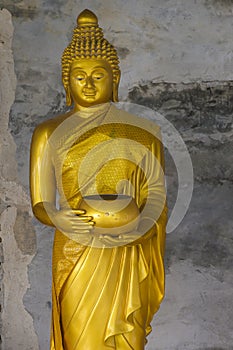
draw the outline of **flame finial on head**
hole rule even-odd
[[[81,12],[77,18],[77,25],[81,27],[84,26],[98,26],[98,20],[96,15],[91,11],[87,9],[85,9],[85,10]]]

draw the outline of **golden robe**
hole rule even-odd
[[[88,116],[81,119],[77,114],[58,127],[49,139],[49,150],[43,166],[55,174],[56,184],[60,197],[60,208],[78,208],[82,196],[98,193],[119,193],[132,195],[144,217],[152,222],[150,228],[135,241],[123,246],[97,248],[91,245],[83,246],[57,230],[55,234],[53,253],[52,317],[51,350],[130,350],[143,350],[146,342],[146,337],[151,331],[150,323],[164,296],[164,268],[163,261],[165,238],[166,212],[163,171],[163,151],[158,128],[153,122],[154,133],[150,133],[131,122],[131,115],[107,103],[98,108],[90,109]],[[142,212],[147,205],[147,211]]]

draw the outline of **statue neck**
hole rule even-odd
[[[110,102],[106,102],[108,103],[104,103],[96,105],[95,105],[88,107],[82,107],[82,109],[81,110],[77,110],[75,111],[79,117],[84,118],[84,119],[89,117],[90,116],[94,114],[98,114],[106,112],[110,108],[111,104]]]

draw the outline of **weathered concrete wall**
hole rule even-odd
[[[233,253],[232,234],[233,224],[232,215],[233,205],[232,196],[233,192],[232,177],[232,151],[233,143],[232,118],[233,110],[232,103],[233,95],[232,82],[187,83],[186,84],[150,83],[134,87],[129,93],[129,100],[155,109],[168,119],[179,131],[189,150],[192,160],[195,178],[195,184],[193,198],[187,214],[180,226],[168,236],[166,257],[167,279],[167,290],[165,300],[158,315],[155,319],[155,330],[151,337],[148,349],[175,350],[194,350],[198,349],[225,350],[232,349],[233,332],[229,325],[233,324],[233,309],[231,301],[233,294],[233,282],[232,275]],[[166,162],[166,171],[168,187],[168,206],[173,208],[177,190],[177,181],[176,170],[171,158],[167,153]]]
[[[0,8],[5,7],[12,13],[15,28],[13,46],[17,84],[14,104],[12,108],[9,123],[11,135],[7,128],[10,108],[13,102],[15,86],[10,45],[12,34],[9,14],[3,10],[0,24],[7,32],[8,44],[4,48],[8,70],[3,69],[4,77],[1,89],[6,111],[1,114],[1,136],[2,149],[1,164],[3,191],[1,204],[4,257],[4,308],[2,316],[4,325],[3,335],[5,349],[38,349],[36,334],[37,332],[40,350],[48,349],[51,301],[50,296],[51,274],[50,269],[53,233],[35,220],[31,220],[28,196],[28,166],[30,138],[34,127],[42,121],[63,110],[65,106],[64,94],[60,79],[60,58],[63,50],[71,37],[77,14],[85,8],[90,8],[98,15],[100,24],[105,30],[106,36],[118,49],[121,60],[122,78],[120,93],[121,99],[144,105],[157,110],[173,123],[187,144],[194,165],[195,185],[193,200],[184,221],[167,239],[166,267],[167,271],[167,291],[165,300],[154,322],[154,330],[148,344],[148,350],[232,350],[233,336],[231,327],[233,313],[231,300],[233,295],[232,256],[233,252],[232,233],[232,104],[233,58],[232,25],[233,4],[231,0],[146,0],[141,3],[135,0],[113,2],[101,0],[97,2],[93,0],[79,1],[28,0],[20,1],[0,0]],[[166,155],[169,208],[174,205],[177,189],[176,169],[170,156]],[[38,235],[36,244],[34,232]]]
[[[2,307],[1,311],[2,325],[2,348],[8,350],[14,349],[25,350],[30,350],[38,349],[32,318],[25,309],[23,302],[23,297],[29,285],[27,272],[27,268],[32,259],[31,255],[35,252],[35,231],[31,223],[30,218],[31,214],[29,198],[17,180],[17,163],[15,158],[16,148],[13,138],[8,128],[10,109],[14,101],[16,84],[13,57],[11,47],[13,32],[13,28],[10,13],[6,10],[1,10],[0,15],[0,95],[1,99],[0,104],[0,173],[1,188],[0,190],[1,212],[1,240],[3,251],[3,279],[1,282],[1,295],[3,291],[1,299]]]
[[[126,3],[122,0],[117,2],[100,1],[97,3],[93,1],[80,1],[76,4],[73,0],[62,2],[37,0],[12,3],[8,0],[1,0],[2,5],[12,11],[16,29],[14,39],[15,68],[19,83],[16,92],[15,107],[12,111],[10,125],[18,147],[17,152],[19,167],[19,174],[22,182],[27,187],[28,172],[25,154],[28,150],[28,144],[33,128],[41,121],[64,109],[64,93],[60,80],[60,58],[63,50],[71,37],[76,21],[77,14],[83,9],[88,7],[97,12],[100,23],[105,30],[108,39],[118,48],[121,60],[122,76],[120,94],[121,99],[125,99],[132,86],[149,82],[169,82],[180,83],[214,81],[226,81],[233,80],[233,65],[232,60],[233,44],[231,39],[232,25],[232,1],[221,0],[211,1],[172,1],[148,0],[140,5],[137,1],[133,0]]]

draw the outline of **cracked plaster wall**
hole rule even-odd
[[[4,7],[12,13],[14,26],[13,48],[17,87],[15,81],[11,48],[12,30],[10,14],[5,10],[1,11],[1,57],[1,149],[1,229],[4,263],[4,271],[2,297],[3,349],[10,350],[48,349],[51,305],[50,297],[51,275],[50,269],[53,233],[51,229],[46,228],[31,217],[28,193],[28,166],[30,137],[35,126],[63,110],[65,106],[64,94],[60,79],[60,57],[71,36],[77,14],[86,7],[96,12],[107,37],[118,49],[121,61],[122,79],[120,90],[121,99],[147,106],[160,112],[176,127],[185,141],[193,161],[195,180],[193,199],[184,221],[167,239],[166,269],[167,273],[167,288],[166,297],[158,314],[153,321],[154,330],[149,339],[147,350],[233,350],[232,315],[233,277],[232,273],[233,253],[232,228],[232,138],[233,62],[232,23],[233,5],[231,0],[146,0],[141,3],[135,0],[123,1],[87,1],[0,0],[0,8]],[[177,188],[177,177],[173,161],[166,151],[166,171],[168,187],[168,202],[170,209],[174,205]]]
[[[19,350],[32,349],[37,349],[37,341],[33,327],[33,322],[32,318],[25,309],[23,302],[23,297],[29,285],[27,271],[27,267],[30,263],[32,259],[32,255],[35,251],[35,232],[30,219],[31,214],[29,198],[22,186],[18,183],[17,178],[16,146],[8,127],[10,109],[14,101],[15,96],[16,82],[12,50],[11,48],[13,32],[13,27],[10,13],[6,10],[1,10],[0,15],[0,79],[1,83],[0,88],[0,117],[0,179],[1,183],[0,200],[2,258],[3,266],[3,277],[1,281],[2,305],[1,315],[2,327],[2,337],[1,342],[2,348],[8,350],[15,349]]]

